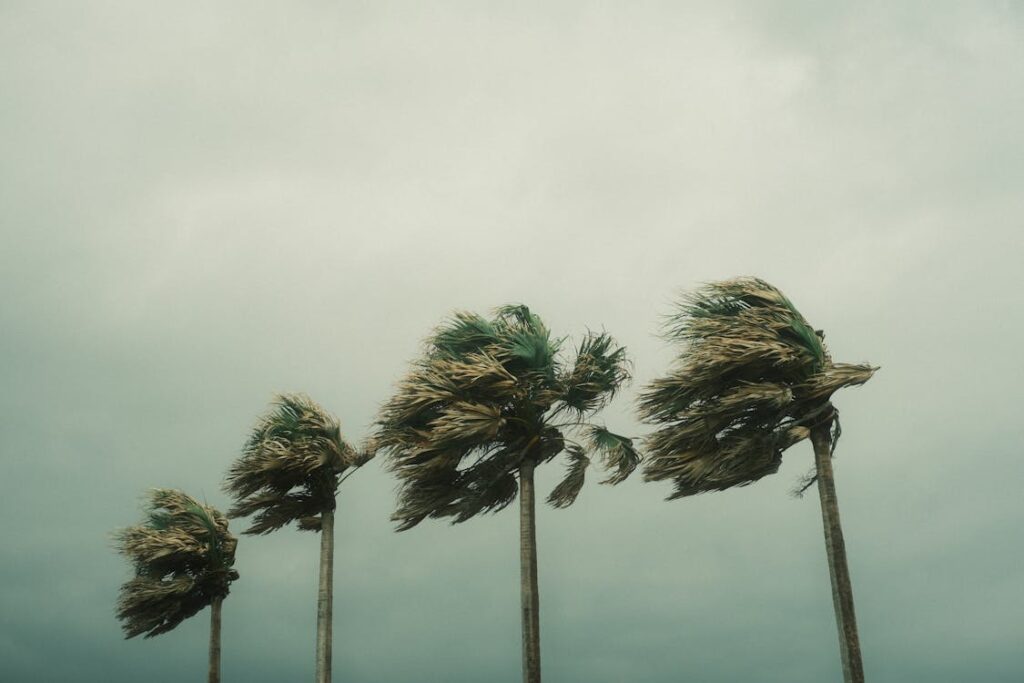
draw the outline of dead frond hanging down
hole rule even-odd
[[[644,472],[645,480],[670,480],[675,484],[671,498],[746,485],[778,470],[784,450],[808,436],[815,421],[832,415],[830,399],[835,390],[866,383],[877,367],[833,363],[823,343],[823,335],[813,329],[782,292],[760,279],[744,277],[708,285],[685,297],[666,325],[666,337],[682,346],[678,359],[667,375],[651,382],[640,395],[641,417],[658,428],[644,440],[647,456]]]

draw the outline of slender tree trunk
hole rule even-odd
[[[854,609],[852,586],[848,568],[844,541],[840,521],[831,460],[831,420],[812,429],[811,438],[815,454],[818,488],[820,496],[826,547],[839,639],[844,683],[863,683],[864,675]]]
[[[216,597],[211,603],[211,624],[209,650],[209,660],[208,683],[220,683],[221,633],[222,597]]]
[[[334,556],[334,509],[322,513],[320,566],[319,571],[319,584],[317,610],[316,674],[315,683],[331,683],[332,645],[333,560]]]
[[[522,670],[524,683],[541,683],[540,662],[539,594],[538,585],[535,510],[534,470],[535,464],[527,458],[520,467],[520,514],[522,642],[523,665]]]

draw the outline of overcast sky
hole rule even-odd
[[[753,273],[780,286],[827,337],[835,359],[882,366],[871,383],[836,396],[844,427],[835,469],[869,681],[1019,682],[1024,674],[1024,524],[1021,404],[1024,228],[1024,10],[1013,2],[741,3],[501,3],[48,2],[0,2],[0,491],[0,681],[202,681],[206,668],[207,612],[158,639],[123,641],[112,610],[129,566],[111,550],[109,533],[138,519],[140,496],[149,486],[179,487],[223,509],[222,476],[275,391],[305,391],[336,413],[349,439],[359,441],[429,330],[451,311],[526,302],[561,336],[604,328],[630,349],[636,381],[605,414],[613,428],[640,436],[632,405],[639,387],[665,370],[673,352],[655,333],[679,292],[709,280]],[[572,509],[538,511],[543,669],[557,683],[808,682],[839,680],[838,647],[816,494],[797,500],[787,494],[813,461],[807,442],[787,452],[781,472],[748,488],[665,503],[669,486],[632,479],[616,488],[589,483]],[[518,521],[514,508],[455,527],[437,521],[393,533],[394,484],[378,461],[345,482],[338,501],[334,679],[372,683],[516,682],[520,676]],[[317,538],[290,529],[239,543],[239,579],[224,606],[225,681],[303,681],[313,677]],[[543,496],[562,473],[557,464],[538,471]]]

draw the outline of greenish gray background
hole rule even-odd
[[[180,487],[222,507],[221,476],[275,390],[306,391],[340,416],[347,436],[358,441],[427,333],[447,312],[524,301],[564,335],[604,327],[630,348],[637,379],[606,414],[613,428],[641,435],[630,406],[638,387],[664,370],[672,352],[654,333],[678,292],[704,281],[755,273],[782,287],[828,339],[835,359],[883,366],[871,383],[837,398],[845,428],[835,464],[868,676],[875,683],[1024,680],[1024,564],[1020,401],[1024,192],[1024,11],[1015,2],[726,3],[506,3],[30,2],[0,2],[0,438],[0,681],[200,681],[205,673],[206,614],[153,641],[122,641],[112,605],[129,568],[110,549],[109,531],[137,520],[140,493],[150,486]],[[632,479],[618,488],[588,484],[574,508],[538,512],[544,666],[554,682],[819,682],[839,679],[837,648],[817,500],[787,495],[813,459],[806,442],[788,452],[781,473],[746,489],[667,503],[668,488]],[[512,510],[454,527],[434,522],[397,535],[388,521],[395,486],[377,461],[345,483],[338,502],[334,677],[339,681],[442,683],[519,680],[517,514]],[[239,544],[240,579],[225,606],[223,667],[226,681],[300,681],[312,678],[317,537],[290,530]],[[554,465],[538,475],[545,495],[561,470]]]

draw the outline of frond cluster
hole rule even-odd
[[[429,517],[464,521],[482,512],[500,510],[514,500],[518,490],[516,474],[525,457],[543,463],[568,449],[572,463],[570,474],[553,495],[552,505],[570,505],[584,480],[580,463],[589,462],[579,445],[566,441],[562,429],[581,427],[584,419],[605,405],[629,377],[625,351],[606,334],[588,334],[579,347],[570,368],[560,355],[564,340],[552,338],[549,329],[524,305],[500,307],[490,321],[474,313],[458,312],[428,339],[423,353],[380,413],[378,444],[389,453],[389,461],[400,482],[399,507],[393,517],[404,530]],[[608,456],[623,472],[630,457]],[[556,425],[554,417],[563,414],[566,422]]]
[[[246,443],[240,456],[229,469],[224,488],[236,501],[227,514],[232,518],[253,516],[251,525],[244,534],[266,534],[295,521],[301,530],[320,531],[320,514],[334,508],[339,476],[351,467],[358,467],[372,457],[372,451],[356,451],[342,439],[337,420],[310,398],[299,394],[285,394],[277,397],[271,410],[260,419]]]
[[[122,530],[116,534],[117,549],[132,562],[136,576],[121,586],[116,613],[128,638],[143,634],[148,638],[171,630],[183,621],[209,605],[214,599],[228,595],[230,583],[239,577],[233,568],[237,540],[228,530],[228,518],[212,507],[201,504],[181,491],[170,489],[155,489],[149,493],[146,522]]]
[[[645,440],[648,457],[645,467],[645,480],[673,480],[675,488],[671,498],[747,484],[777,471],[784,449],[809,436],[809,428],[828,406],[831,395],[842,387],[864,384],[876,370],[868,365],[833,364],[820,335],[781,292],[763,280],[747,277],[710,284],[686,297],[666,326],[666,337],[683,345],[683,352],[668,375],[651,383],[641,394],[640,411],[644,420],[661,426]]]

